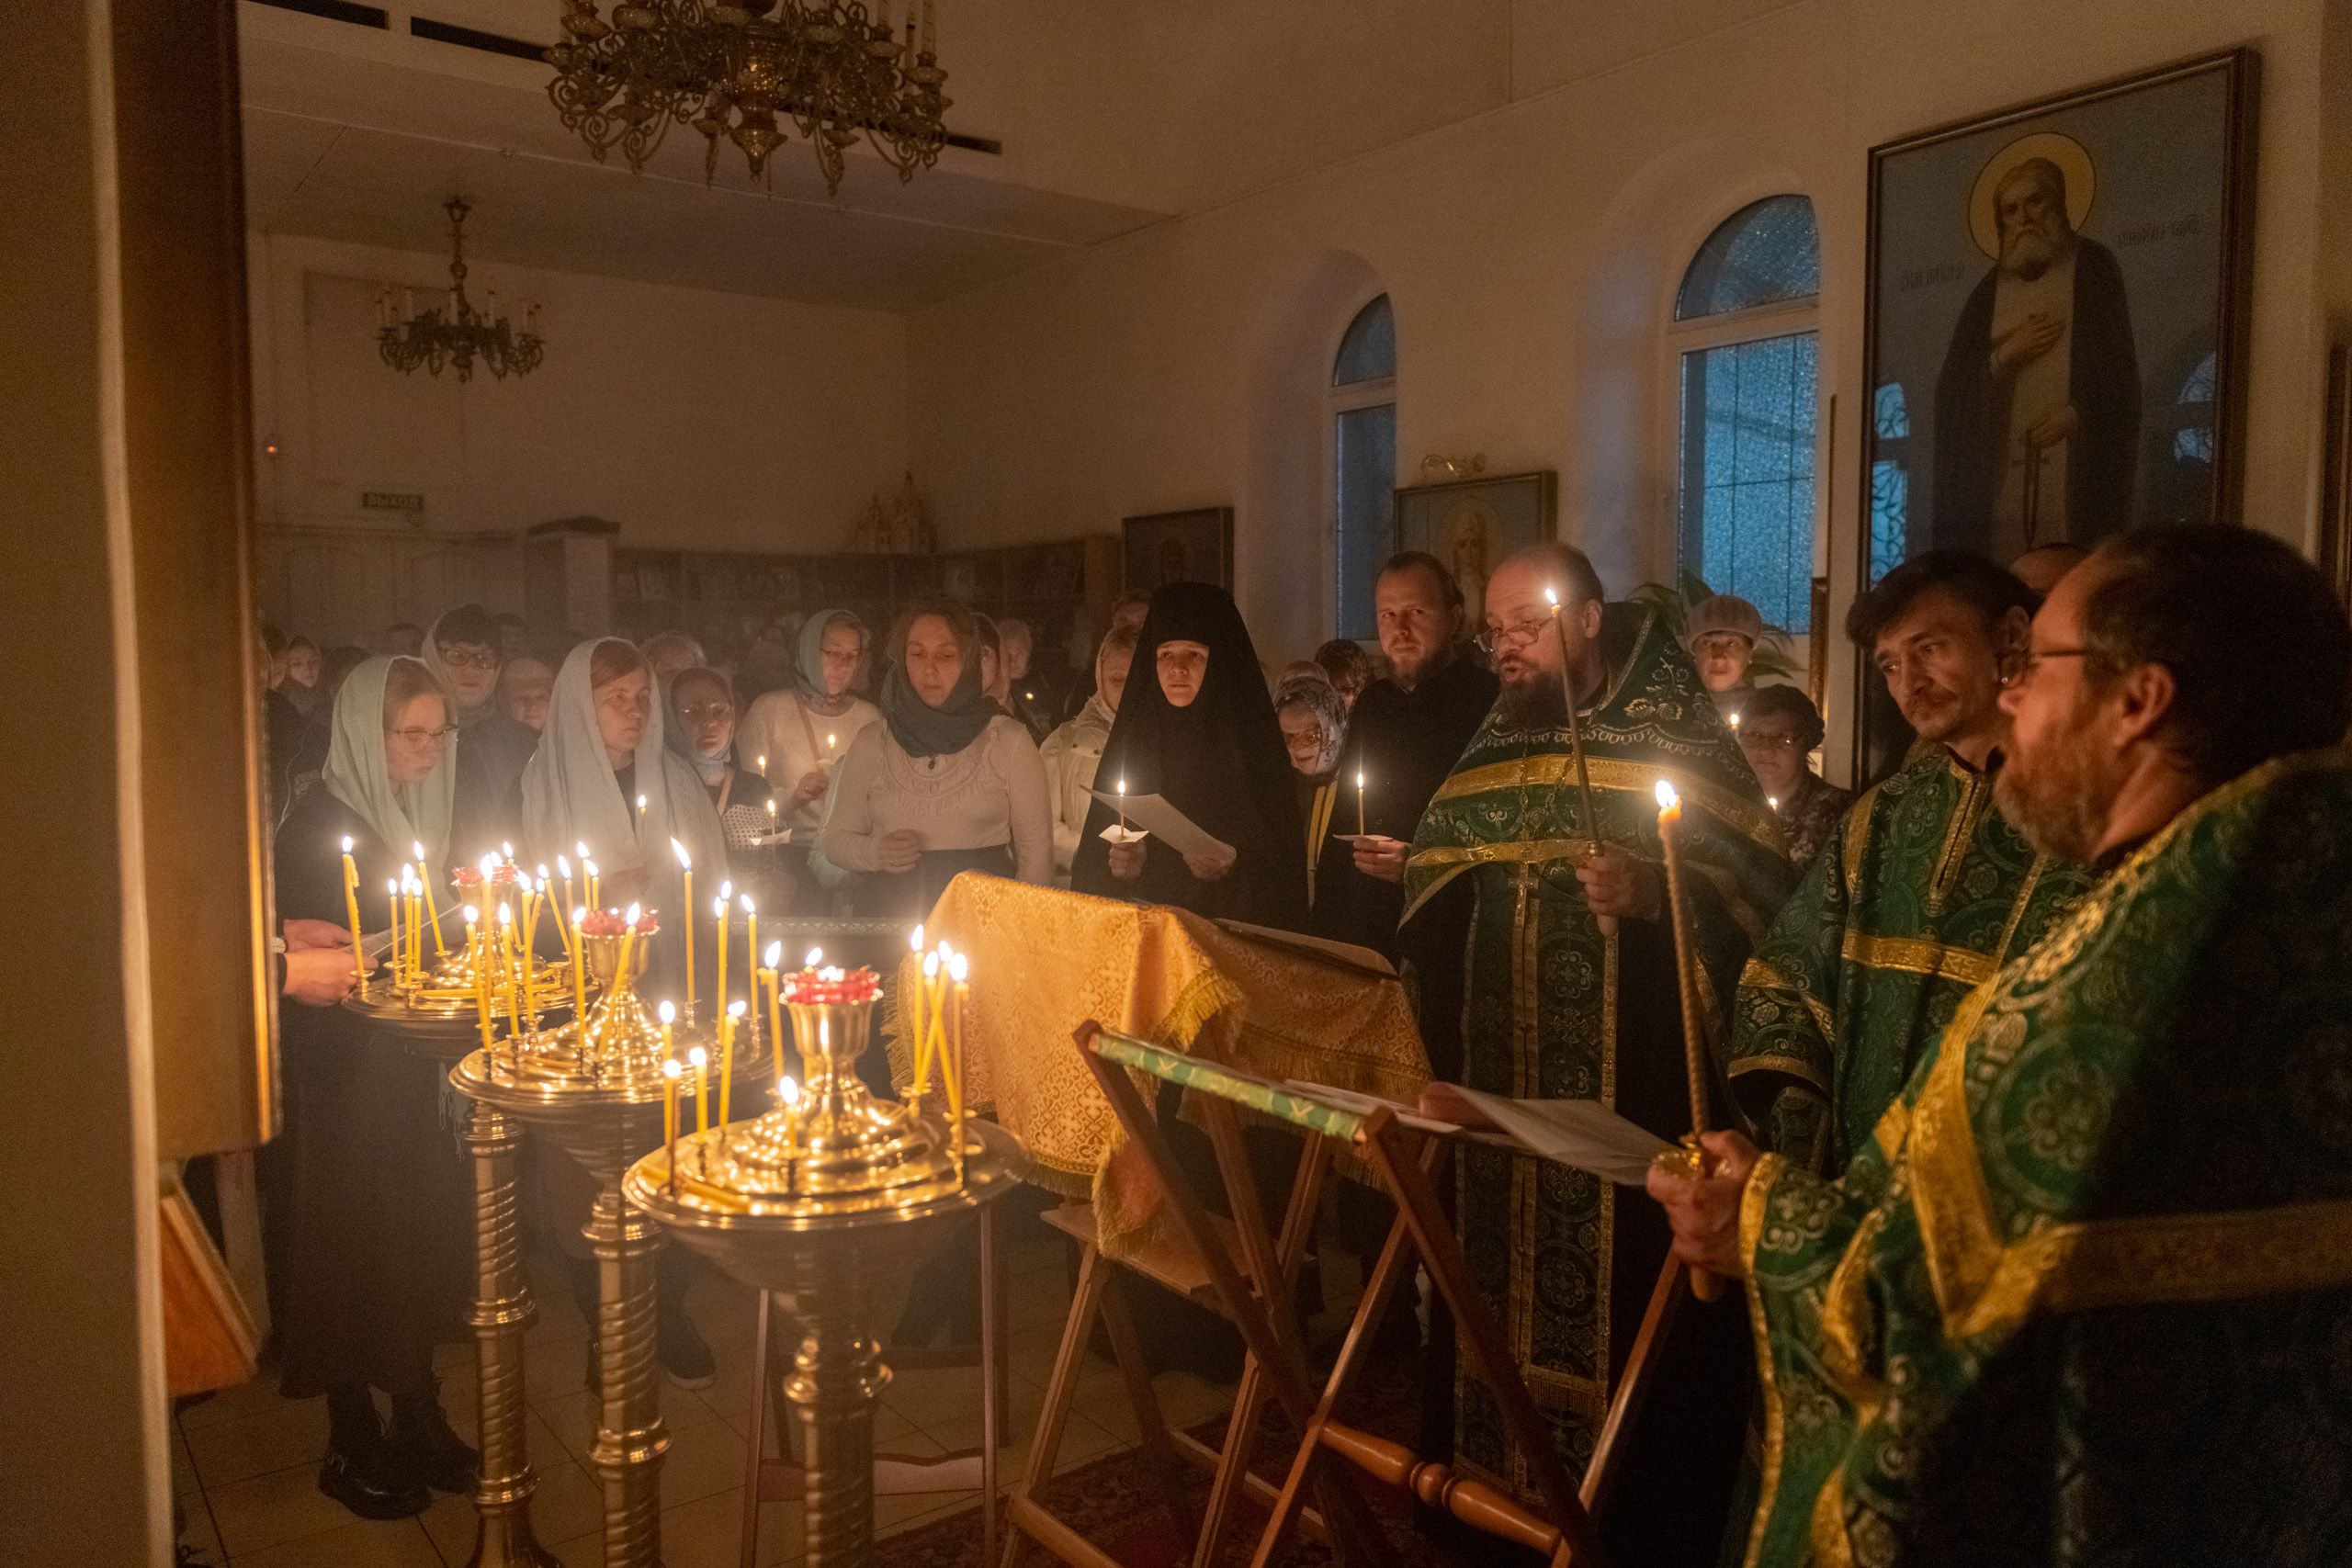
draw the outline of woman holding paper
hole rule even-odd
[[[286,1130],[262,1152],[266,1238],[283,1393],[289,1398],[327,1397],[329,1438],[320,1489],[363,1518],[393,1518],[423,1511],[433,1489],[469,1490],[476,1456],[452,1431],[439,1405],[431,1362],[436,1328],[456,1323],[467,1285],[462,1165],[438,1121],[436,1067],[340,1008],[285,1009],[279,1020]],[[286,920],[348,924],[344,845],[357,879],[360,925],[379,933],[390,923],[384,887],[424,844],[427,876],[447,874],[455,784],[450,712],[442,686],[418,659],[371,658],[353,670],[335,697],[322,777],[296,800],[275,838],[277,912]],[[390,1398],[390,1427],[380,1421],[370,1385]]]
[[[1302,931],[1306,923],[1305,831],[1293,769],[1249,632],[1229,595],[1213,585],[1179,581],[1155,592],[1141,636],[1134,670],[1097,773],[1097,791],[1124,783],[1129,800],[1161,799],[1198,831],[1195,842],[1172,846],[1160,833],[1114,845],[1102,835],[1121,824],[1119,808],[1097,799],[1074,863],[1073,886],[1080,891],[1175,905],[1204,914]]]
[[[903,614],[889,640],[890,666],[881,694],[882,721],[861,731],[835,770],[818,847],[822,859],[853,877],[847,892],[854,914],[920,920],[955,874],[968,870],[1044,885],[1053,880],[1052,823],[1044,763],[1027,730],[987,698],[982,688],[979,627],[970,610],[949,600],[917,604]]]

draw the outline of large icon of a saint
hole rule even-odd
[[[1466,496],[1455,501],[1435,530],[1436,555],[1445,561],[1464,598],[1465,625],[1484,628],[1484,591],[1497,553],[1497,542],[1503,537],[1501,520],[1491,504],[1479,497]]]
[[[2143,397],[2124,280],[2112,251],[2080,231],[2095,196],[2095,173],[2088,152],[2070,136],[2040,131],[2011,142],[1989,161],[1974,183],[1968,217],[1976,242],[1994,264],[1970,295],[1958,319],[1936,384],[1933,501],[1935,543],[1978,547],[2004,561],[2035,546],[2064,540],[2090,543],[2130,525]]]

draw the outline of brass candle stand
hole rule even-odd
[[[878,1346],[882,1314],[902,1303],[920,1256],[909,1229],[977,1209],[1008,1194],[1015,1185],[1016,1143],[995,1126],[971,1122],[956,1148],[945,1125],[909,1106],[876,1100],[855,1075],[854,1063],[869,1041],[876,998],[870,974],[843,985],[826,988],[805,974],[786,977],[785,994],[806,1089],[779,1085],[778,1108],[754,1120],[678,1139],[637,1161],[622,1182],[628,1200],[735,1278],[770,1295],[797,1321],[802,1338],[785,1391],[800,1440],[807,1560],[811,1568],[865,1568],[874,1551],[873,1409],[889,1377]]]
[[[474,1103],[467,1141],[477,1151],[478,1292],[476,1316],[481,1359],[482,1464],[475,1568],[547,1562],[531,1534],[527,1504],[534,1483],[525,1450],[523,1325],[530,1314],[515,1232],[513,1126],[544,1137],[586,1169],[600,1185],[584,1233],[598,1260],[597,1353],[603,1397],[590,1458],[604,1492],[603,1549],[606,1568],[657,1568],[661,1561],[658,1474],[668,1443],[656,1398],[655,1265],[663,1233],[624,1200],[619,1180],[632,1156],[660,1142],[663,1119],[662,1039],[636,988],[648,951],[643,939],[582,934],[575,940],[598,993],[585,1018],[472,1050],[451,1070],[451,1082]]]

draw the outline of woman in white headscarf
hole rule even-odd
[[[821,822],[823,801],[833,765],[845,755],[857,735],[881,716],[876,705],[854,695],[854,688],[867,651],[867,629],[854,614],[839,609],[820,611],[805,622],[798,639],[795,685],[755,697],[741,721],[736,755],[764,773],[771,792],[777,796],[784,822],[802,838],[811,837]]]
[[[464,1170],[437,1117],[437,1068],[343,1009],[286,1009],[279,1025],[287,1128],[265,1151],[266,1227],[283,1394],[293,1399],[327,1395],[330,1438],[320,1488],[363,1518],[393,1518],[422,1512],[432,1491],[469,1492],[477,1457],[451,1430],[438,1403],[431,1356],[438,1331],[455,1325],[465,1297]],[[389,923],[387,886],[424,845],[426,875],[447,875],[454,788],[449,707],[439,683],[420,660],[374,657],[356,666],[336,694],[323,775],[292,805],[275,840],[276,903],[281,919],[346,924],[345,844],[357,871],[362,925],[380,931]],[[388,1429],[379,1420],[370,1386],[389,1394],[394,1415]]]
[[[558,855],[575,856],[582,844],[600,870],[602,904],[611,908],[639,902],[661,918],[653,964],[663,972],[657,983],[678,984],[683,946],[683,870],[672,847],[675,840],[690,855],[699,888],[714,893],[729,873],[724,834],[703,782],[692,765],[664,743],[664,716],[654,696],[653,673],[638,648],[623,639],[605,637],[574,647],[558,673],[539,748],[524,772],[521,789],[526,863],[552,863]]]

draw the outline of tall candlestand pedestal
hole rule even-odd
[[[874,1560],[873,1406],[890,1377],[878,1348],[884,1314],[902,1303],[922,1253],[920,1231],[1005,1197],[1017,1184],[1018,1143],[990,1123],[950,1124],[871,1096],[853,1068],[868,1043],[874,1003],[869,975],[864,999],[811,1003],[796,998],[793,977],[784,992],[806,1077],[773,1113],[679,1140],[638,1160],[622,1184],[630,1201],[734,1278],[769,1294],[799,1325],[801,1339],[786,1388],[803,1464],[804,1526],[808,1568],[864,1568]]]

